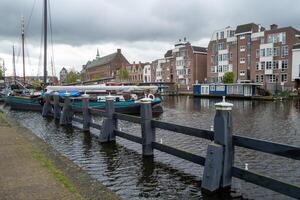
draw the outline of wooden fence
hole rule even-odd
[[[214,120],[214,131],[188,127],[171,123],[159,121],[152,118],[152,110],[151,103],[146,102],[141,105],[140,116],[133,116],[114,112],[114,105],[112,99],[107,98],[104,110],[95,109],[89,108],[89,95],[83,95],[82,100],[82,118],[77,118],[73,116],[73,110],[69,96],[65,96],[63,104],[59,103],[59,98],[56,93],[53,97],[47,96],[42,115],[46,117],[50,115],[59,120],[61,125],[70,125],[75,121],[83,124],[82,130],[87,131],[92,127],[100,130],[99,142],[108,142],[115,141],[117,136],[141,144],[143,156],[153,156],[153,150],[155,149],[194,163],[204,166],[204,170],[201,187],[204,191],[213,192],[223,188],[231,187],[232,176],[288,196],[300,199],[300,185],[295,185],[260,174],[234,166],[234,146],[237,146],[258,151],[296,160],[300,160],[300,147],[288,145],[250,138],[232,134],[232,117],[231,110],[233,105],[224,101],[216,104],[216,112]],[[212,141],[208,146],[206,157],[199,156],[182,150],[159,143],[155,141],[155,132],[156,128],[162,129]],[[141,137],[135,136],[125,132],[118,130],[118,120],[123,120],[141,125]],[[104,118],[102,125],[94,123],[90,120],[92,115],[100,116]]]

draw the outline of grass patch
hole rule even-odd
[[[73,194],[75,195],[77,199],[83,199],[79,192],[76,188],[70,181],[67,177],[65,177],[63,173],[54,166],[52,162],[43,155],[40,151],[34,150],[32,152],[34,158],[39,161],[41,162],[43,167],[47,168],[48,171],[61,183]]]

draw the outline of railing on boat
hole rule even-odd
[[[152,109],[151,104],[146,102],[141,105],[141,109],[140,116],[135,116],[124,114],[114,112],[113,99],[107,99],[105,106],[105,110],[101,110],[89,108],[89,96],[82,97],[82,118],[74,117],[73,115],[70,97],[66,96],[63,105],[60,105],[58,96],[54,96],[51,102],[50,97],[46,97],[46,102],[43,108],[43,116],[54,116],[54,118],[59,119],[61,125],[71,125],[73,121],[83,123],[83,131],[89,131],[91,126],[92,127],[100,130],[99,142],[111,142],[116,140],[116,136],[141,144],[142,144],[142,152],[143,156],[153,156],[153,150],[155,149],[191,162],[204,166],[204,170],[201,187],[204,191],[213,192],[223,188],[231,187],[232,177],[238,178],[288,196],[300,199],[300,186],[291,184],[268,176],[234,166],[234,147],[236,146],[271,154],[284,157],[295,160],[300,160],[300,147],[271,142],[232,134],[232,117],[231,110],[233,105],[224,101],[216,104],[216,114],[214,120],[214,130],[207,130],[189,127],[152,119]],[[201,156],[159,143],[155,141],[155,131],[157,128],[179,133],[189,136],[211,140],[211,144],[208,145],[206,158]],[[141,137],[135,136],[117,129],[118,120],[123,120],[141,125]],[[102,125],[97,124],[92,122],[91,117],[93,115],[100,116],[104,118]],[[60,106],[63,106],[62,112]]]

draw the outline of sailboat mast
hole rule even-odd
[[[14,82],[16,82],[16,74],[15,61],[15,54],[14,45],[12,46],[13,50],[13,70]]]
[[[47,0],[44,0],[44,83],[46,86],[47,80]]]
[[[25,85],[25,49],[24,51],[25,47],[24,49],[25,41],[24,42],[25,38],[24,22],[24,18],[22,15],[22,26],[21,24],[22,28],[21,27],[22,31],[21,29],[22,43],[22,53],[23,69],[23,79]]]

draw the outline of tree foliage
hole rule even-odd
[[[234,81],[234,73],[232,72],[226,72],[224,75],[223,79],[223,83],[233,83]]]
[[[71,83],[76,82],[79,78],[80,80],[80,78],[79,74],[74,71],[71,71],[67,73],[64,81],[66,83]]]
[[[4,77],[4,72],[2,68],[0,68],[0,79],[1,81]]]
[[[129,77],[129,73],[126,68],[121,68],[118,72],[118,77],[119,79],[124,81],[125,80],[129,80],[130,76]]]
[[[39,89],[42,88],[42,84],[43,82],[39,80],[33,80],[32,79],[31,84],[35,89]]]

